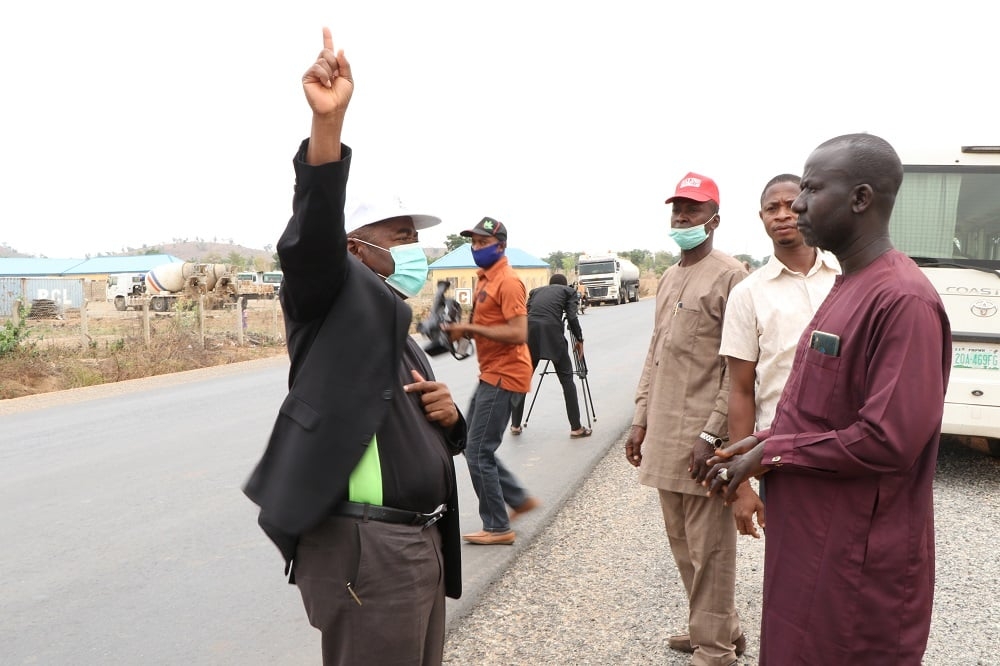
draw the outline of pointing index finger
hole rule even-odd
[[[324,27],[322,31],[323,33],[323,39],[324,49],[332,51],[333,47],[332,33],[328,27]]]

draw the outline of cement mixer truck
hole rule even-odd
[[[613,304],[620,304],[639,301],[639,268],[628,259],[612,254],[581,254],[578,259],[577,267],[580,283],[586,290],[588,304],[607,302]]]
[[[258,287],[253,287],[254,295],[240,293],[240,283],[232,266],[225,264],[214,264],[185,262],[165,264],[155,268],[145,274],[141,284],[127,280],[117,280],[113,286],[109,278],[108,297],[119,311],[123,311],[132,308],[140,309],[147,300],[151,309],[156,312],[165,312],[175,307],[179,301],[197,301],[200,296],[205,296],[205,306],[210,309],[219,309],[228,304],[235,303],[242,298],[258,298]]]

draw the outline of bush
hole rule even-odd
[[[26,320],[27,310],[23,305],[19,303],[18,308],[18,316],[13,320],[7,320],[0,331],[0,357],[17,351],[28,335]]]

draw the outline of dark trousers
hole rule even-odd
[[[575,375],[569,355],[564,346],[559,358],[552,361],[558,378],[562,386],[567,416],[572,430],[579,430],[582,426],[576,386],[574,382]],[[511,424],[517,427],[521,426],[526,395],[518,393],[513,395],[511,402],[512,411]],[[533,359],[533,365],[536,370],[540,359]]]
[[[445,629],[445,598],[441,537],[437,524],[428,528],[363,520],[338,516],[329,518],[300,538],[294,562],[295,583],[299,587],[310,623],[322,632],[323,666],[367,664],[425,666],[442,664]]]
[[[464,452],[473,486],[479,501],[479,511],[485,531],[506,532],[510,527],[507,506],[514,507],[522,505],[528,498],[527,492],[513,474],[496,456],[496,451],[502,442],[504,431],[509,419],[512,392],[489,384],[480,380],[471,400],[466,415],[468,425],[467,446]]]

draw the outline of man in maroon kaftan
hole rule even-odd
[[[902,173],[892,146],[871,135],[847,135],[824,143],[809,157],[796,203],[801,231],[809,243],[834,251],[845,270],[799,340],[792,371],[770,427],[720,453],[707,477],[713,492],[728,492],[749,476],[767,473],[767,517],[760,664],[776,666],[799,664],[920,664],[929,634],[934,582],[933,483],[944,399],[950,367],[951,328],[938,294],[913,261],[890,246],[887,223]],[[747,451],[726,462],[729,451]]]

